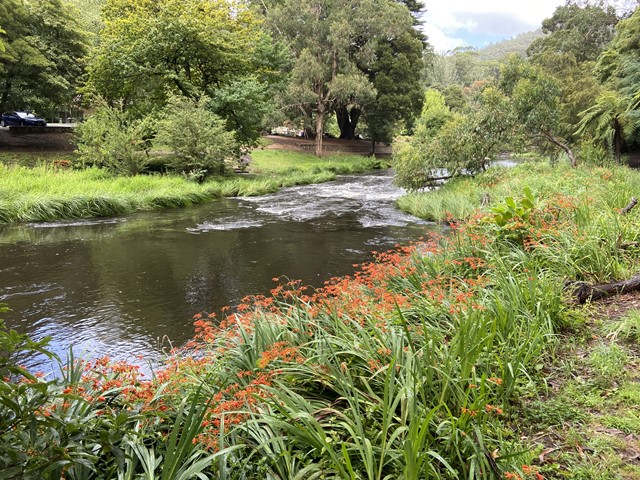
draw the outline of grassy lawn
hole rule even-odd
[[[98,169],[74,170],[64,166],[72,154],[34,154],[16,153],[0,155],[0,223],[8,223],[119,215],[135,211],[184,206],[226,196],[248,196],[272,193],[285,186],[324,182],[334,179],[337,174],[361,172],[380,167],[378,160],[360,156],[347,156],[333,155],[318,160],[314,155],[282,150],[256,150],[247,175],[232,175],[220,178],[212,178],[201,184],[190,182],[178,175],[140,175],[129,177],[117,177]]]

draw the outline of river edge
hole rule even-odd
[[[18,223],[110,217],[144,211],[183,207],[226,197],[265,195],[289,186],[314,184],[331,181],[341,174],[361,173],[390,166],[384,160],[371,157],[336,154],[321,158],[302,152],[282,150],[257,150],[253,152],[253,160],[247,172],[220,179],[212,179],[202,184],[194,183],[179,175],[139,175],[128,177],[115,177],[100,169],[73,170],[69,168],[69,155],[6,154],[0,157],[0,171],[2,180],[0,188],[0,226]]]
[[[294,284],[285,284],[270,297],[251,300],[243,315],[227,318],[217,327],[206,317],[197,318],[198,335],[191,347],[194,357],[177,356],[150,382],[143,382],[124,366],[91,365],[86,378],[48,385],[50,399],[30,416],[50,428],[51,416],[76,424],[83,412],[101,411],[92,423],[81,424],[83,439],[81,452],[100,451],[99,458],[86,460],[83,468],[117,466],[116,456],[98,448],[101,428],[118,417],[120,430],[149,428],[144,447],[157,458],[168,448],[165,440],[152,440],[162,418],[168,435],[182,427],[185,412],[202,412],[188,438],[200,470],[209,474],[253,472],[249,478],[263,478],[266,471],[284,478],[331,471],[348,479],[350,473],[403,472],[411,478],[441,478],[453,473],[467,478],[472,470],[501,478],[638,478],[636,422],[634,411],[638,404],[637,351],[621,333],[628,316],[593,324],[592,309],[572,305],[561,289],[565,279],[622,277],[638,269],[637,255],[620,251],[619,240],[631,240],[640,235],[637,211],[620,222],[618,210],[640,186],[639,175],[622,168],[562,170],[533,164],[522,169],[477,179],[474,194],[461,193],[461,202],[478,201],[477,190],[489,190],[493,207],[503,205],[505,193],[518,201],[524,186],[529,186],[538,198],[532,214],[499,227],[490,217],[470,215],[465,225],[454,225],[454,235],[380,257],[379,262],[363,268],[361,275],[327,285],[326,296],[310,298]],[[143,416],[144,424],[119,416],[124,410]],[[112,445],[129,445],[120,437],[114,437]],[[282,458],[297,458],[295,463],[281,462]],[[370,447],[357,440],[369,439]]]

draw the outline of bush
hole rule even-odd
[[[202,181],[209,175],[225,174],[225,161],[238,156],[238,148],[234,133],[226,130],[224,120],[207,109],[208,98],[204,97],[197,101],[172,96],[169,101],[158,126],[158,143],[167,146],[173,151],[174,157],[172,167],[176,170],[183,173],[190,179]]]
[[[612,151],[605,148],[601,143],[597,142],[590,136],[586,136],[582,141],[580,145],[579,156],[580,159],[584,164],[592,166],[611,166],[616,162]]]
[[[148,139],[152,136],[148,121],[129,121],[126,114],[119,107],[113,107],[103,104],[97,109],[95,114],[86,121],[78,126],[77,150],[78,158],[76,164],[82,168],[93,166],[107,169],[115,174],[132,175],[142,172],[147,160],[146,151],[149,147]]]

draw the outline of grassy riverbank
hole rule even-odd
[[[211,179],[201,185],[176,175],[140,175],[129,177],[117,177],[98,169],[74,170],[63,167],[69,159],[69,155],[5,154],[0,157],[0,224],[7,223],[110,216],[151,209],[181,207],[222,197],[260,195],[274,192],[283,187],[296,185],[325,182],[334,179],[337,174],[361,172],[380,167],[380,160],[359,156],[334,155],[319,159],[309,154],[279,150],[258,150],[253,153],[253,161],[248,170],[249,174]]]
[[[361,266],[354,276],[332,280],[322,289],[310,292],[296,282],[279,283],[268,297],[247,297],[236,311],[197,315],[195,340],[169,357],[165,368],[146,380],[131,366],[100,361],[72,364],[59,382],[27,376],[20,382],[6,379],[22,372],[16,366],[11,373],[1,362],[0,469],[25,477],[78,479],[139,478],[187,479],[201,471],[206,478],[287,479],[443,479],[640,478],[636,414],[640,398],[638,371],[639,314],[631,307],[618,321],[594,306],[578,306],[566,286],[568,281],[600,282],[630,277],[640,266],[636,243],[640,238],[640,209],[623,216],[619,212],[640,182],[639,174],[623,168],[573,170],[532,164],[444,187],[461,193],[460,205],[475,202],[476,208],[487,193],[495,213],[452,211],[450,216],[467,221],[455,224],[450,235],[428,237],[418,244],[379,254],[377,262]]]

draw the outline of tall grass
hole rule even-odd
[[[527,185],[542,198],[546,198],[561,194],[575,196],[597,198],[603,202],[603,206],[610,208],[623,208],[640,186],[640,175],[634,170],[626,167],[612,168],[573,168],[564,164],[553,166],[546,162],[537,160],[525,162],[515,167],[509,168],[497,166],[479,175],[474,179],[465,178],[452,180],[443,188],[431,191],[411,193],[399,199],[398,204],[402,209],[417,216],[431,220],[442,221],[452,218],[459,220],[467,219],[477,209],[482,208],[486,211],[494,204],[501,201],[508,196],[519,196]]]
[[[53,163],[40,157],[36,165],[28,167],[17,165],[15,160],[4,158],[5,163],[0,162],[0,223],[11,223],[111,216],[151,209],[182,207],[226,196],[252,196],[273,193],[283,187],[297,185],[330,181],[338,174],[360,172],[380,166],[377,160],[356,156],[336,156],[318,159],[312,155],[283,151],[274,152],[266,151],[256,151],[251,169],[253,174],[248,177],[227,177],[212,179],[202,184],[198,184],[176,175],[140,175],[125,177],[118,177],[96,168],[77,170],[56,167]],[[20,162],[33,164],[22,159]]]
[[[638,269],[640,261],[634,251],[620,246],[640,236],[639,211],[622,217],[618,211],[638,183],[637,175],[624,169],[551,170],[552,178],[540,179],[548,167],[532,165],[527,169],[505,171],[505,180],[495,173],[468,185],[463,191],[488,189],[494,208],[516,204],[501,195],[519,196],[528,185],[538,197],[507,220],[479,210],[445,236],[433,236],[418,244],[379,254],[376,262],[360,266],[352,276],[330,280],[323,288],[311,292],[294,280],[277,286],[268,297],[248,297],[232,312],[196,315],[196,338],[173,355],[151,381],[142,381],[131,366],[106,362],[71,369],[63,380],[46,384],[47,392],[32,410],[34,436],[15,436],[21,429],[5,429],[12,439],[0,441],[0,467],[7,469],[28,465],[44,479],[54,478],[42,463],[57,452],[33,448],[36,443],[71,426],[82,438],[60,435],[56,445],[72,444],[65,473],[85,471],[85,478],[128,478],[189,472],[212,478],[280,479],[463,479],[534,478],[540,460],[514,427],[525,405],[521,400],[544,384],[544,371],[564,333],[572,327],[571,291],[564,287],[572,281],[616,278]],[[26,398],[33,387],[5,381],[0,398]],[[18,459],[1,454],[13,448],[12,440],[28,453]],[[101,437],[108,438],[112,449],[97,448]],[[126,461],[119,460],[114,448],[127,453]],[[243,186],[238,181],[231,186],[238,193]],[[180,440],[184,434],[193,448]]]

